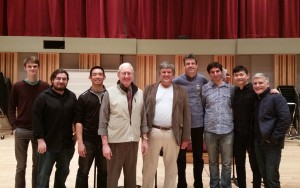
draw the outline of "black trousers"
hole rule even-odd
[[[255,153],[254,144],[254,137],[251,138],[248,134],[243,134],[236,132],[235,131],[234,138],[234,146],[233,150],[236,166],[237,177],[238,183],[239,188],[246,188],[246,171],[245,167],[246,157],[246,152],[248,152],[250,166],[253,174],[253,188],[260,188],[261,186],[261,179]]]
[[[192,150],[193,154],[193,163],[194,183],[194,187],[197,188],[203,188],[202,175],[204,165],[203,156],[203,134],[204,128],[202,127],[198,127],[200,128],[192,128],[191,131]],[[177,187],[180,188],[185,188],[187,187],[186,176],[185,169],[186,171],[186,154],[187,150],[185,148],[184,150],[180,149],[177,161],[178,173],[178,183]]]

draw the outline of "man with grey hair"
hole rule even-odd
[[[102,151],[104,156],[107,160],[107,187],[112,188],[117,188],[120,175],[123,167],[124,181],[124,187],[129,188],[136,188],[136,171],[138,147],[140,137],[142,137],[141,151],[143,155],[147,153],[148,148],[147,137],[148,127],[147,127],[143,101],[143,95],[142,90],[137,87],[133,82],[134,78],[134,69],[130,63],[124,63],[119,66],[118,75],[119,80],[117,85],[111,87],[104,93],[100,111],[100,116],[98,134],[101,135],[102,141]]]
[[[291,122],[290,112],[286,100],[282,95],[278,94],[271,94],[269,86],[269,78],[262,73],[258,73],[253,76],[252,80],[254,92],[257,94],[257,100],[255,105],[254,114],[254,131],[255,143],[254,143],[257,160],[260,173],[263,178],[264,182],[266,188],[274,187],[280,187],[279,174],[279,169],[282,149],[283,149],[285,134]]]
[[[143,188],[153,188],[155,174],[157,168],[159,155],[161,148],[163,151],[163,157],[165,168],[165,173],[164,188],[172,188],[176,187],[177,165],[177,159],[179,148],[184,149],[187,147],[190,142],[191,118],[188,96],[186,89],[183,87],[172,83],[175,72],[174,65],[167,62],[164,62],[160,64],[159,73],[160,82],[146,86],[144,93],[144,101],[147,119],[147,124],[149,128],[148,140],[149,146],[148,153],[143,158]]]

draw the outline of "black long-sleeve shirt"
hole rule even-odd
[[[103,95],[106,90],[104,89],[101,93],[97,94],[92,91],[89,89],[83,93],[79,96],[78,101],[76,107],[76,113],[74,121],[74,124],[79,123],[83,124],[83,140],[86,141],[90,141],[94,142],[95,140],[97,142],[101,141],[101,137],[98,133],[99,119],[99,114],[102,98]]]
[[[233,99],[233,107],[234,127],[234,131],[240,134],[246,135],[250,135],[252,133],[253,129],[253,120],[254,106],[256,99],[256,95],[254,91],[253,92],[253,87],[252,83],[247,83],[249,84],[245,85],[243,89],[241,89],[238,87],[235,88],[235,95]]]
[[[32,117],[32,122],[34,135],[36,139],[43,138],[46,143],[48,151],[53,151],[57,152],[65,149],[74,147],[73,135],[73,131],[72,129],[75,112],[75,107],[77,99],[74,93],[67,89],[65,90],[63,95],[57,94],[51,87],[40,94],[34,102],[33,106]]]

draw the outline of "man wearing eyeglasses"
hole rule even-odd
[[[38,142],[38,159],[39,166],[38,170],[37,185],[38,188],[44,188],[49,187],[49,180],[54,163],[56,163],[56,170],[54,182],[54,187],[65,187],[65,182],[69,173],[69,165],[74,153],[74,147],[75,143],[73,137],[73,125],[72,125],[75,113],[75,107],[77,99],[75,94],[66,88],[68,83],[69,77],[68,72],[62,69],[57,69],[52,74],[50,78],[51,82],[51,87],[40,94],[35,100],[33,105],[32,118],[34,135]]]
[[[148,148],[147,135],[148,130],[145,113],[144,111],[143,96],[142,90],[137,87],[133,82],[134,76],[134,69],[130,63],[123,63],[119,66],[118,75],[119,80],[116,85],[106,89],[108,91],[104,93],[102,103],[100,109],[99,129],[98,132],[102,139],[102,149],[104,157],[107,159],[107,188],[118,188],[118,181],[123,168],[124,180],[124,187],[129,188],[136,188],[136,170],[138,153],[138,149],[140,137],[142,137],[141,151],[143,155],[147,153]]]

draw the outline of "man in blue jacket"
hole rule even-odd
[[[268,77],[262,73],[257,73],[252,77],[253,88],[258,97],[255,105],[254,116],[254,126],[255,146],[255,150],[260,173],[264,180],[265,187],[267,188],[271,187],[274,188],[280,187],[279,174],[279,167],[281,158],[281,154],[284,143],[285,134],[290,124],[291,120],[290,112],[288,107],[287,102],[283,96],[279,94],[270,94],[269,81]]]

